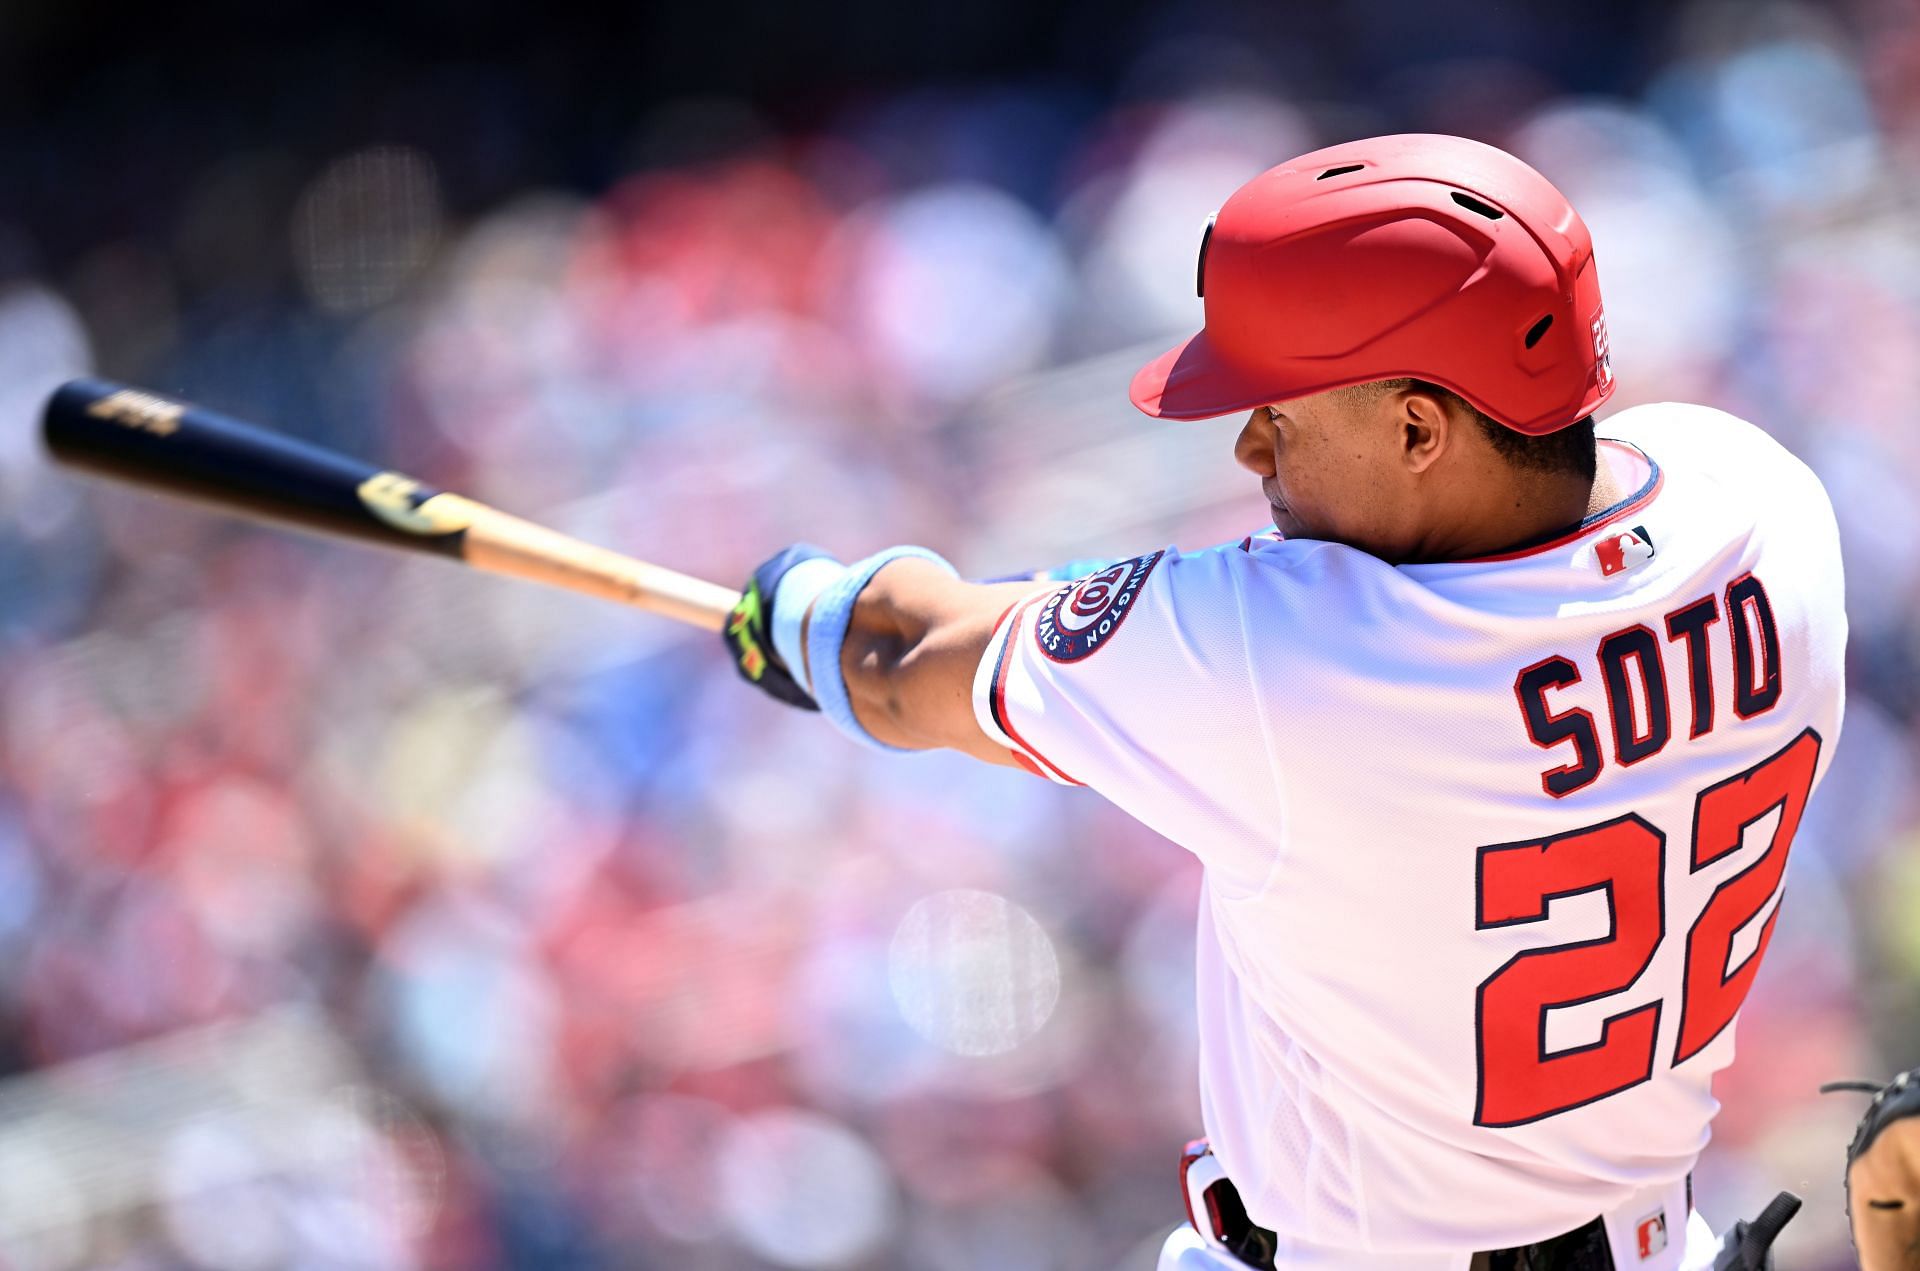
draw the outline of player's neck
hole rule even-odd
[[[1509,552],[1550,540],[1619,502],[1625,493],[1620,479],[1602,454],[1594,478],[1556,474],[1513,472],[1493,491],[1469,496],[1471,506],[1463,507],[1450,532],[1432,535],[1409,560],[1418,561],[1467,560]]]

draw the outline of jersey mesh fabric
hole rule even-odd
[[[1712,1073],[1733,1059],[1733,1027],[1675,1064],[1691,929],[1719,886],[1759,861],[1777,818],[1763,817],[1728,854],[1695,870],[1690,851],[1696,797],[1815,731],[1822,774],[1839,737],[1845,628],[1837,534],[1826,495],[1810,472],[1757,428],[1715,410],[1667,403],[1624,411],[1605,423],[1604,456],[1633,494],[1607,516],[1538,549],[1493,559],[1397,567],[1338,544],[1268,539],[1150,560],[1123,616],[1093,649],[1042,647],[1053,597],[1035,598],[1005,619],[975,679],[981,726],[1051,777],[1086,784],[1205,864],[1197,965],[1204,1126],[1257,1221],[1299,1241],[1386,1252],[1499,1248],[1550,1237],[1689,1171],[1709,1136]],[[1598,1044],[1607,1019],[1660,1003],[1651,1076],[1624,1090],[1519,1125],[1479,1125],[1478,988],[1525,952],[1611,937],[1619,921],[1611,891],[1550,898],[1543,919],[1476,929],[1479,849],[1535,841],[1632,815],[1664,834],[1657,875],[1661,929],[1647,965],[1622,989],[1543,1013],[1544,1056]],[[1671,739],[1656,752],[1624,765],[1613,744],[1598,642],[1639,624],[1656,633],[1655,670],[1670,705]],[[1578,668],[1580,681],[1552,690],[1552,710],[1591,712],[1600,744],[1600,775],[1558,798],[1542,774],[1574,759],[1574,743],[1531,740],[1515,688],[1521,670],[1558,654]],[[1728,585],[1750,572],[1762,580],[1777,624],[1783,687],[1771,706],[1747,719],[1735,712]],[[1689,646],[1668,634],[1666,615],[1710,594],[1721,612],[1707,633],[1714,713],[1711,728],[1691,738]],[[1735,939],[1725,972],[1735,975],[1754,945],[1755,920]],[[1678,1264],[1678,1248],[1641,1264],[1649,1271]]]

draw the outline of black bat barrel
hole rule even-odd
[[[465,522],[421,506],[439,493],[411,479],[245,422],[144,390],[104,380],[78,378],[55,391],[44,410],[43,435],[50,452],[62,463],[256,517],[409,549],[460,556]]]

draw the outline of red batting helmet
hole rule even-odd
[[[1411,134],[1360,140],[1315,151],[1263,173],[1234,192],[1210,223],[1200,248],[1199,285],[1205,308],[1205,329],[1144,367],[1131,382],[1131,400],[1148,415],[1179,419],[1208,418],[1370,380],[1413,377],[1443,385],[1515,431],[1536,435],[1552,432],[1594,412],[1614,391],[1607,337],[1589,231],[1565,197],[1534,169],[1495,147],[1452,136]]]

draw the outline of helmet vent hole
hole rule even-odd
[[[1196,296],[1204,299],[1205,263],[1218,214],[1217,210],[1207,218],[1198,255],[1196,266]]]
[[[1526,332],[1524,339],[1525,347],[1530,350],[1535,347],[1551,326],[1554,317],[1550,314],[1542,317]]]
[[[1365,165],[1361,163],[1330,168],[1324,171],[1315,180],[1323,180],[1353,172],[1362,170]]]
[[[1455,203],[1469,210],[1492,220],[1500,219],[1504,216],[1503,212],[1469,195],[1456,191],[1450,195]]]

